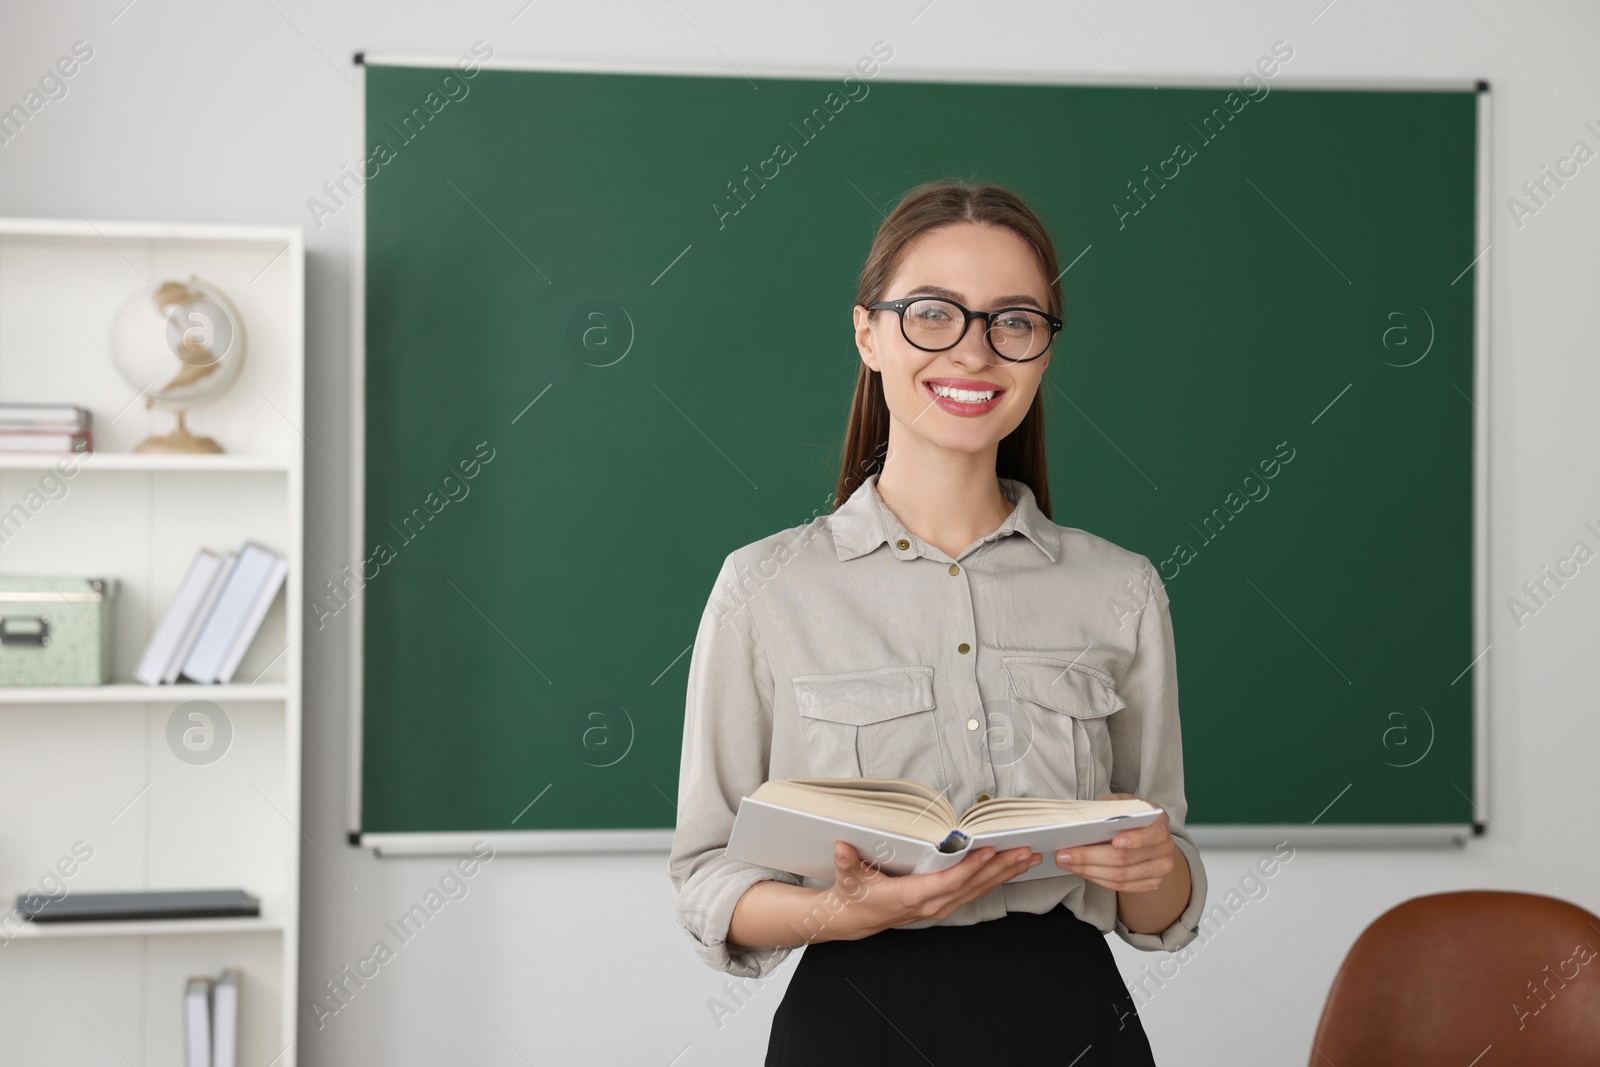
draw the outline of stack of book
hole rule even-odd
[[[237,1054],[238,990],[238,971],[229,967],[216,978],[209,976],[190,977],[187,984],[184,997],[185,1067],[235,1067]]]
[[[93,451],[90,412],[86,408],[63,404],[0,403],[0,452],[26,452],[73,453]]]
[[[177,682],[179,677],[205,684],[229,683],[283,582],[288,568],[286,558],[253,541],[247,541],[237,552],[218,553],[202,547],[190,564],[167,611],[155,629],[134,671],[138,681],[151,685]]]

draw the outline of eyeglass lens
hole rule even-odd
[[[962,312],[955,304],[936,298],[914,300],[905,309],[902,319],[903,330],[908,341],[921,348],[937,351],[953,347],[961,338],[966,322]],[[1011,360],[1024,360],[1041,354],[1050,342],[1052,334],[1050,322],[1040,313],[1021,309],[1008,309],[989,324],[988,339],[995,352]]]

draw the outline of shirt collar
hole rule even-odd
[[[830,523],[838,558],[843,561],[867,554],[887,541],[896,558],[908,559],[927,554],[924,549],[930,547],[906,529],[883,502],[876,489],[877,472],[864,480],[848,499],[831,514]],[[997,479],[1003,494],[1017,505],[997,529],[982,540],[988,542],[1013,533],[1022,533],[1052,562],[1056,562],[1058,549],[1058,528],[1038,507],[1032,489],[1022,481],[1001,477]],[[900,548],[901,540],[908,547]]]

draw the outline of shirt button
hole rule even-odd
[[[961,654],[966,654],[970,652],[970,645],[964,642],[958,645],[958,652]]]
[[[949,573],[953,576],[958,575],[960,570],[959,566],[955,564],[951,564],[949,568]]]
[[[908,540],[903,538],[896,541],[897,548],[903,551],[909,548],[910,544]]]
[[[979,722],[974,718],[967,721],[966,726],[969,731],[976,731],[979,727]]]
[[[977,798],[978,802],[986,801],[990,799],[990,795],[986,793],[980,793]]]

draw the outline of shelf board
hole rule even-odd
[[[299,244],[304,240],[302,227],[248,224],[178,223],[115,219],[71,219],[28,217],[0,217],[0,237],[78,238],[103,243],[108,238],[124,238],[140,240],[254,244]]]
[[[15,940],[45,940],[71,937],[173,935],[282,932],[286,927],[276,901],[263,899],[261,916],[198,919],[126,920],[45,923],[24,922],[13,928]]]
[[[31,704],[180,703],[194,698],[220,702],[281,701],[289,696],[289,686],[282,682],[209,685],[194,683],[151,686],[138,683],[93,686],[81,685],[37,686],[0,686],[0,704]]]
[[[77,471],[206,472],[255,472],[288,473],[289,461],[267,457],[225,453],[192,455],[126,452],[49,453],[0,452],[0,469],[29,470],[55,469],[61,459],[76,460]]]

